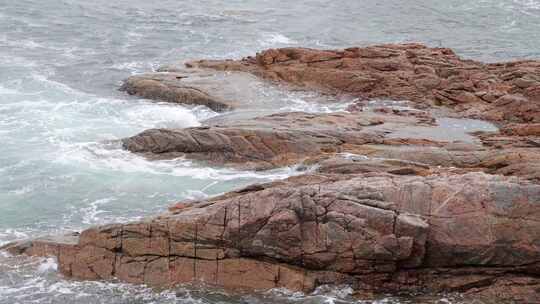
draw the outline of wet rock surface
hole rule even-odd
[[[540,303],[540,93],[540,64],[534,60],[492,65],[458,58],[450,49],[405,44],[327,51],[298,48],[268,50],[242,60],[200,61],[187,64],[191,69],[169,67],[158,72],[128,78],[123,87],[128,93],[160,101],[205,105],[217,111],[233,111],[205,121],[201,127],[178,129],[151,129],[122,140],[123,148],[153,159],[185,157],[212,165],[257,170],[296,165],[306,173],[268,184],[256,184],[206,200],[180,202],[170,207],[169,212],[143,221],[89,228],[81,233],[10,244],[2,248],[12,253],[58,257],[60,272],[79,279],[113,279],[162,287],[194,282],[234,289],[266,289],[278,287],[308,291],[325,284],[349,284],[359,293],[461,292],[479,299],[525,303]],[[251,94],[232,85],[252,77],[248,73],[295,87],[357,98],[345,111],[328,113],[283,112],[275,114],[246,101]],[[495,124],[471,118],[486,118]]]

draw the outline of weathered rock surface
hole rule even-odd
[[[241,60],[205,60],[188,63],[191,68],[195,66],[225,71],[240,71],[249,72],[263,78],[286,83],[296,86],[337,94],[348,94],[367,99],[381,99],[410,100],[418,103],[431,105],[440,104],[453,108],[466,116],[506,122],[540,122],[540,62],[531,60],[491,64],[487,64],[459,58],[450,48],[430,48],[420,44],[390,44],[340,50],[320,50],[301,48],[270,49]]]
[[[382,141],[384,133],[381,124],[385,125],[385,129],[389,130],[416,124],[418,119],[396,116],[384,122],[381,115],[368,115],[343,113],[323,114],[312,114],[297,112],[291,113],[283,113],[239,121],[226,122],[222,125],[217,125],[173,130],[169,129],[154,129],[145,131],[137,135],[122,141],[124,148],[132,152],[149,154],[154,157],[170,157],[187,156],[194,159],[204,160],[216,164],[233,164],[238,167],[264,169],[295,164],[307,157],[327,153],[341,152],[343,144],[357,145]]]
[[[182,104],[203,105],[217,112],[222,112],[240,108],[257,108],[258,92],[253,88],[261,83],[255,76],[247,73],[239,73],[229,74],[217,71],[196,69],[189,69],[172,66],[161,68],[157,72],[135,75],[126,79],[120,89],[131,95],[135,95],[152,100]]]
[[[392,113],[365,112],[347,113],[313,114],[295,112],[275,114],[267,116],[237,121],[225,121],[220,124],[194,128],[178,129],[151,129],[122,141],[124,148],[154,158],[165,158],[186,157],[207,162],[214,165],[225,165],[246,169],[268,169],[302,163],[315,165],[322,159],[341,153],[349,153],[361,157],[367,157],[364,163],[375,163],[381,160],[413,162],[427,168],[446,167],[455,167],[475,171],[483,171],[487,173],[519,176],[532,180],[540,181],[540,150],[533,145],[526,146],[516,143],[520,137],[512,136],[504,136],[506,145],[501,148],[494,147],[500,140],[500,133],[490,133],[480,137],[483,142],[449,142],[433,140],[429,132],[423,132],[427,128],[433,128],[437,132],[431,121],[427,122],[424,116],[411,115],[405,116]],[[349,166],[343,163],[344,173],[353,173],[358,164]],[[417,138],[401,138],[395,135],[413,133]],[[397,168],[391,167],[389,173]],[[425,137],[417,135],[425,133]]]
[[[235,101],[229,101],[213,95],[206,87],[210,84],[204,82],[204,78],[205,74],[197,73],[193,71],[190,73],[181,72],[169,73],[164,73],[160,72],[131,76],[124,83],[121,89],[131,95],[136,95],[148,99],[183,104],[203,105],[219,112],[232,109]]]
[[[469,146],[463,147],[450,144],[441,146],[429,146],[405,145],[363,145],[349,149],[348,152],[371,159],[387,159],[394,160],[409,161],[428,166],[433,169],[439,167],[452,168],[452,167],[464,169],[470,171],[482,171],[492,174],[496,174],[517,176],[534,181],[540,182],[540,149],[522,148],[491,149],[487,147],[478,148]]]
[[[254,118],[231,115],[209,121],[204,127],[178,130],[160,129],[149,130],[122,141],[125,149],[154,158],[186,157],[207,162],[213,165],[224,165],[247,169],[266,169],[295,164],[330,154],[345,152],[376,157],[418,162],[430,166],[458,167],[498,174],[521,176],[531,180],[540,180],[539,159],[540,136],[538,128],[540,93],[540,64],[535,61],[523,61],[501,64],[487,64],[461,59],[447,48],[430,48],[416,44],[397,45],[383,45],[334,51],[327,51],[299,48],[271,49],[241,60],[205,60],[188,63],[195,75],[209,73],[193,67],[211,68],[216,70],[249,72],[260,77],[328,93],[359,96],[362,100],[349,107],[349,113],[319,114],[291,113],[268,115]],[[454,109],[444,115],[478,117],[500,122],[502,129],[500,133],[477,134],[481,141],[468,139],[469,135],[457,136],[437,126],[437,119],[429,112],[440,112],[438,105]],[[404,99],[413,101],[421,110],[410,107],[387,105],[385,100],[369,106],[366,100],[375,98]],[[167,68],[158,85],[175,82],[175,73],[189,73],[190,69]],[[227,97],[233,101],[237,90]]]
[[[189,158],[215,165],[257,170],[296,165],[312,168],[306,174],[271,183],[254,185],[202,201],[181,202],[171,206],[168,213],[138,222],[93,227],[79,234],[15,243],[3,247],[11,253],[57,257],[62,274],[82,279],[113,279],[162,287],[194,282],[234,289],[266,289],[278,287],[307,291],[324,284],[350,284],[358,293],[463,292],[479,299],[540,304],[540,91],[540,64],[534,60],[492,65],[458,58],[450,49],[404,44],[326,51],[298,48],[271,50],[237,61],[198,61],[187,65],[219,70],[248,72],[260,77],[326,93],[361,97],[344,112],[311,114],[300,112],[275,113],[244,102],[248,99],[226,81],[227,77],[248,77],[246,73],[224,76],[199,69],[168,68],[161,72],[130,77],[122,87],[129,93],[156,100],[205,105],[215,110],[248,109],[209,119],[202,127],[179,129],[151,129],[121,141],[125,149],[152,158]],[[459,117],[478,117],[497,122],[500,129],[468,120]]]
[[[64,274],[84,279],[109,279],[116,277],[123,281],[161,286],[197,281],[232,289],[285,287],[295,290],[311,290],[318,285],[346,283],[363,292],[457,291],[488,294],[504,291],[504,296],[527,301],[538,300],[540,265],[540,186],[510,178],[474,173],[461,175],[443,174],[424,177],[371,172],[362,174],[320,174],[299,176],[273,183],[254,186],[205,201],[180,204],[161,216],[140,222],[107,225],[82,231],[77,243],[69,236],[69,241],[41,240],[8,246],[9,252],[39,255],[54,255],[58,257],[60,269]]]

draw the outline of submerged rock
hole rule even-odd
[[[396,175],[372,172],[361,174],[325,174],[305,175],[241,190],[204,201],[189,204],[157,217],[139,222],[94,227],[82,232],[77,243],[43,240],[7,246],[11,252],[58,256],[60,270],[66,275],[84,279],[110,279],[115,277],[123,281],[161,286],[169,286],[180,283],[197,282],[234,289],[265,289],[277,287],[308,291],[322,284],[351,284],[358,292],[453,291],[490,294],[505,286],[505,297],[515,299],[538,300],[536,291],[540,286],[540,223],[536,220],[540,214],[540,186],[510,178],[488,175],[481,173],[432,175],[427,177]]]

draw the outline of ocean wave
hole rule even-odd
[[[144,128],[180,128],[200,126],[200,121],[217,115],[218,114],[203,106],[189,108],[174,104],[166,103],[141,103],[136,106],[128,107],[123,113],[126,117],[128,121]]]
[[[199,165],[189,160],[183,158],[179,158],[170,160],[149,160],[143,157],[125,150],[121,148],[119,143],[103,143],[89,142],[91,143],[72,144],[66,145],[58,157],[54,162],[65,164],[78,164],[96,170],[105,170],[118,171],[126,173],[139,173],[155,175],[166,175],[178,177],[188,177],[193,179],[227,181],[242,179],[275,180],[286,178],[293,175],[301,174],[297,166],[288,167],[264,171],[246,171],[223,168],[215,168]]]
[[[34,232],[32,229],[28,228],[7,228],[5,229],[0,229],[0,246],[1,246],[14,241],[28,239]]]

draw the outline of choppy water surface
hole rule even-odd
[[[296,45],[329,48],[387,42],[420,41],[435,46],[441,45],[455,48],[462,56],[487,61],[506,60],[518,58],[540,58],[540,0],[427,1],[305,0],[240,1],[192,0],[144,1],[140,0],[94,1],[70,0],[0,0],[0,244],[17,239],[75,229],[112,221],[125,221],[163,211],[171,202],[190,197],[204,197],[254,182],[282,178],[295,173],[294,167],[259,173],[205,167],[183,160],[150,162],[102,142],[132,135],[150,127],[178,127],[197,126],[202,120],[218,115],[205,108],[158,104],[126,96],[117,90],[122,79],[131,74],[153,70],[161,65],[196,58],[234,58],[251,54],[264,48]],[[65,280],[54,272],[55,264],[49,260],[0,256],[0,303],[355,303],[345,288],[305,295],[276,291],[259,295],[231,296],[203,290],[189,290],[157,292],[130,285]],[[330,112],[331,108],[310,104],[311,95],[279,93],[273,88],[258,86],[262,96],[288,101],[287,109]],[[437,296],[430,300],[415,298],[382,298],[374,303],[460,303],[459,299]]]

